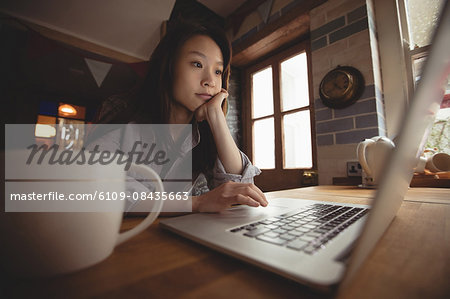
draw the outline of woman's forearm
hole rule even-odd
[[[227,173],[236,174],[241,174],[243,170],[242,160],[240,152],[233,139],[228,128],[224,114],[221,110],[216,109],[213,111],[208,111],[207,120],[210,126],[213,135],[217,150],[218,156],[224,167]]]

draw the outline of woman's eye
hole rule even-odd
[[[202,64],[199,62],[192,62],[192,63],[195,67],[200,68],[202,67]]]
[[[217,70],[216,73],[218,75],[222,75],[223,72],[221,70]]]

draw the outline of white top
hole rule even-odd
[[[179,125],[159,125],[135,124],[131,123],[122,125],[99,125],[95,128],[93,140],[86,146],[90,150],[108,151],[114,153],[118,151],[128,155],[134,163],[147,165],[157,172],[162,179],[166,195],[171,192],[175,194],[177,193],[185,198],[186,194],[196,196],[204,193],[228,181],[248,183],[253,183],[253,178],[262,172],[252,164],[247,156],[241,152],[243,170],[240,175],[227,173],[218,157],[213,168],[210,173],[200,173],[193,181],[192,174],[192,150],[200,143],[200,135],[196,122],[190,135],[191,126]],[[127,190],[130,194],[130,198],[127,198],[126,212],[146,212],[151,211],[151,204],[150,200],[142,201],[134,199],[141,198],[142,194],[151,192],[156,189],[151,182],[130,171],[127,174]],[[166,200],[164,205],[163,212],[189,212],[192,208],[190,197],[188,201]],[[185,127],[176,144],[172,141],[168,130],[173,126],[181,126]]]

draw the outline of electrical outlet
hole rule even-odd
[[[302,175],[302,186],[311,186],[318,185],[318,175],[317,171],[311,170],[305,170]]]
[[[358,176],[362,176],[362,171],[361,166],[359,162],[347,162],[347,176],[350,177]]]

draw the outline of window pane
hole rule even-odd
[[[422,58],[414,59],[413,62],[413,77],[415,86],[417,86],[417,84],[419,81],[421,77],[423,66],[424,66],[427,59],[427,57],[420,57]]]
[[[284,146],[284,168],[312,168],[312,149],[311,138],[310,115],[310,111],[306,110],[290,114],[284,115],[283,120]]]
[[[78,150],[82,148],[84,143],[85,129],[85,125],[84,121],[69,119],[62,118],[58,118],[58,131],[57,144],[65,149]]]
[[[266,119],[260,120],[254,122],[254,142],[253,146],[254,152],[254,164],[258,167],[262,169],[271,169],[275,168],[275,146],[274,123],[274,119],[275,118],[271,117]]]
[[[56,124],[56,118],[51,116],[39,115],[38,114],[37,123],[35,129],[35,137],[53,138],[56,134],[56,127],[55,122]]]
[[[282,111],[286,111],[297,108],[304,107],[309,105],[308,77],[307,60],[306,52],[304,52],[289,59],[281,63],[281,91]]]
[[[437,112],[435,121],[430,133],[429,137],[427,141],[426,148],[433,148],[437,149],[437,152],[442,152],[450,154],[450,108],[442,108]]]
[[[441,12],[445,0],[406,0],[407,7],[408,19],[411,43],[411,49],[413,49],[417,46],[422,47],[431,43],[432,33],[436,26],[438,21],[440,10]]]
[[[272,73],[272,69],[273,68],[269,67],[252,75],[252,112],[253,118],[261,117],[273,114],[273,92]]]

